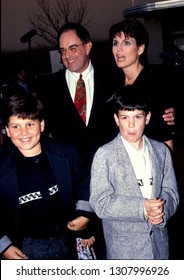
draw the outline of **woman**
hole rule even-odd
[[[174,109],[172,108],[172,102],[168,96],[171,91],[171,86],[165,81],[163,77],[160,78],[158,74],[153,72],[148,66],[145,66],[145,58],[147,58],[147,50],[149,43],[149,36],[147,31],[140,21],[136,19],[126,19],[111,26],[109,34],[112,45],[112,51],[116,64],[119,68],[118,75],[116,73],[116,91],[123,86],[132,85],[141,89],[145,94],[149,94],[151,98],[152,112],[152,118],[150,123],[145,132],[150,138],[164,142],[173,150],[173,129]],[[163,115],[165,111],[166,115]]]

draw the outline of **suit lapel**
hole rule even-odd
[[[102,118],[104,112],[103,111],[104,106],[105,102],[105,95],[107,94],[106,92],[105,83],[106,85],[107,81],[105,81],[103,76],[101,72],[96,68],[94,66],[94,89],[93,102],[90,116],[88,126],[92,124],[93,123],[99,122]]]
[[[61,75],[61,79],[58,79],[60,83],[60,86],[58,87],[61,91],[61,98],[62,110],[64,110],[66,116],[67,114],[69,119],[73,118],[73,119],[78,121],[80,124],[80,126],[86,127],[85,123],[84,122],[80,116],[75,106],[70,93],[66,80],[65,73],[67,71],[63,71]]]
[[[161,171],[160,165],[158,160],[156,156],[155,158],[155,153],[151,142],[145,137],[148,146],[151,162],[152,167],[151,168],[153,180],[152,197],[160,197],[160,193],[163,175]]]

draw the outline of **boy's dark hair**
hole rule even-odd
[[[149,43],[149,36],[148,32],[142,23],[138,20],[134,18],[129,18],[131,19],[125,19],[111,26],[109,32],[109,36],[111,43],[112,43],[115,36],[121,34],[122,31],[127,39],[128,38],[130,37],[135,39],[137,46],[145,45],[145,50],[140,56],[141,62],[143,62],[147,60],[147,50]]]
[[[117,116],[118,115],[118,111],[121,110],[134,111],[135,109],[139,110],[143,110],[146,114],[146,115],[151,111],[150,102],[150,97],[142,92],[138,92],[140,91],[135,87],[131,85],[127,85],[129,86],[124,87],[115,94],[113,96],[112,100],[114,103],[114,112]]]
[[[65,24],[59,29],[58,34],[58,42],[60,37],[64,32],[71,30],[74,30],[75,31],[77,35],[84,44],[85,44],[91,41],[90,35],[87,29],[80,24],[81,23],[70,22]]]
[[[37,120],[42,121],[44,118],[44,111],[42,103],[40,101],[35,94],[15,93],[10,95],[10,96],[4,103],[2,111],[2,120],[3,124],[7,126],[9,121],[10,116],[17,116],[18,118],[34,120],[39,119]]]

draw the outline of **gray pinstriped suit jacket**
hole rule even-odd
[[[176,212],[179,202],[179,197],[176,178],[173,166],[172,159],[169,149],[163,143],[152,140],[144,136],[149,150],[152,167],[153,184],[152,197],[161,197],[166,201],[164,207],[164,222],[160,225],[153,225],[144,218],[143,212],[145,199],[142,195],[138,185],[136,177],[129,158],[119,134],[114,140],[99,148],[94,157],[91,173],[90,196],[90,203],[93,209],[102,220],[106,245],[107,255],[107,259],[169,259],[169,254],[168,233],[166,224],[169,218]]]

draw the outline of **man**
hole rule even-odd
[[[53,137],[62,140],[71,141],[76,144],[87,164],[90,165],[95,151],[102,144],[107,140],[111,140],[111,134],[107,128],[110,124],[111,119],[108,114],[106,101],[108,98],[107,94],[109,91],[109,79],[104,69],[100,69],[94,68],[90,60],[89,56],[92,47],[92,43],[88,31],[78,23],[70,23],[61,27],[58,38],[59,38],[59,54],[60,52],[62,62],[66,69],[60,71],[52,76],[49,89],[48,99],[46,102],[48,117],[48,127],[47,128]],[[77,81],[80,73],[83,74],[83,78],[85,83],[87,100],[86,123],[81,118],[74,104],[74,99]],[[103,119],[107,119],[109,124],[104,127]],[[113,126],[112,131],[114,127],[113,120],[112,121]]]
[[[32,84],[31,86],[30,80],[29,82],[27,76],[27,72],[25,68],[25,67],[20,65],[20,66],[17,67],[16,72],[16,80],[14,84],[13,83],[14,90],[18,92],[22,92],[26,94],[28,93],[32,93],[34,91],[32,87],[34,86]]]

